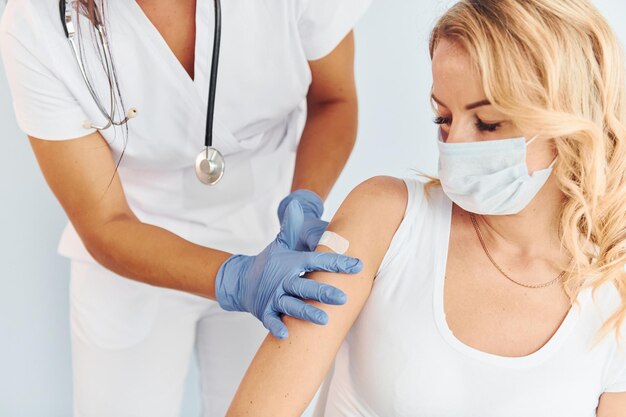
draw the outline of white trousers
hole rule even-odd
[[[179,417],[184,385],[192,353],[195,349],[199,369],[204,417],[224,416],[234,394],[250,362],[267,333],[263,326],[250,314],[223,311],[216,302],[182,292],[154,287],[124,278],[93,262],[71,261],[70,308],[74,398],[74,417]]]

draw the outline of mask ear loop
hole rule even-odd
[[[556,156],[555,157],[551,163],[548,168],[551,169],[553,168],[556,163],[557,159],[558,159],[558,155]]]
[[[550,164],[546,169],[552,169],[556,163],[556,162],[558,158],[558,154],[557,154]],[[531,139],[527,142],[526,143],[526,147],[527,147],[533,143],[539,136],[539,134],[537,134]]]
[[[526,145],[527,147],[531,145],[539,136],[539,134],[538,134],[533,137],[533,138],[526,142]]]

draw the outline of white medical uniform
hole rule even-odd
[[[316,412],[316,417],[570,417],[595,417],[599,397],[605,392],[626,392],[626,343],[619,346],[613,333],[593,350],[590,343],[605,320],[620,304],[620,297],[612,283],[605,285],[598,291],[596,301],[592,301],[590,289],[579,294],[580,308],[571,309],[558,330],[542,348],[528,356],[512,358],[481,352],[458,340],[447,325],[443,302],[444,279],[450,232],[452,203],[440,188],[432,188],[426,197],[423,184],[413,179],[407,179],[408,202],[404,218],[393,238],[379,270],[368,301],[339,350],[334,369],[327,382]]]
[[[226,174],[216,187],[203,186],[195,177],[193,165],[204,144],[206,113],[214,17],[212,0],[197,0],[194,80],[192,80],[135,0],[109,0],[106,12],[109,39],[121,94],[126,108],[136,107],[139,117],[130,120],[127,144],[120,129],[102,131],[117,161],[124,151],[119,173],[129,205],[142,222],[160,226],[194,243],[235,253],[255,254],[262,250],[279,232],[276,211],[279,201],[289,193],[297,146],[306,118],[306,96],[312,78],[307,61],[325,57],[348,34],[371,0],[230,0],[222,2],[223,33],[216,103],[214,146],[226,156]],[[177,416],[190,355],[195,345],[200,367],[205,416],[222,416],[246,368],[267,330],[248,313],[226,313],[214,302],[180,292],[148,286],[116,275],[94,262],[69,222],[59,243],[59,253],[71,259],[71,319],[76,417]],[[85,85],[61,26],[57,1],[41,0],[9,0],[0,25],[0,44],[19,126],[30,136],[51,140],[67,140],[94,132],[83,128],[83,122],[105,123]],[[106,78],[96,54],[87,19],[81,19],[86,69],[105,107],[109,96]]]

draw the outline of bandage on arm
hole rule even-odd
[[[343,255],[348,251],[349,247],[349,241],[340,235],[334,232],[327,230],[322,235],[318,244],[318,246],[324,246],[336,253]]]

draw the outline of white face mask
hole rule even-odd
[[[529,175],[526,163],[526,149],[537,137],[526,143],[526,138],[517,138],[498,140],[458,143],[446,143],[439,139],[439,177],[444,191],[449,198],[460,207],[471,213],[486,215],[508,215],[520,213],[539,192],[551,174],[556,159],[545,169],[537,171]]]

